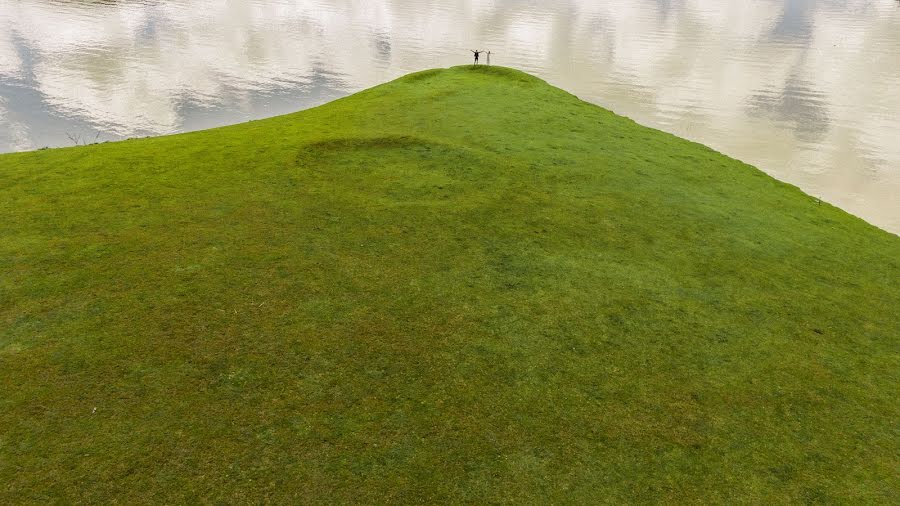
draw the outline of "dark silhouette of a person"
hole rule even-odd
[[[473,52],[474,56],[474,64],[478,66],[480,53],[485,52],[481,50],[469,50]]]

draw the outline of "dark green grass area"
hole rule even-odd
[[[515,70],[461,67],[418,73],[306,112],[226,128],[176,136],[0,156],[0,503],[246,503],[636,503],[891,503],[900,495],[900,337],[900,239],[710,149],[636,124]]]

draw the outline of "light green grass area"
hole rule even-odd
[[[900,495],[900,239],[704,146],[644,127],[511,69],[461,67],[418,73],[309,111],[232,127],[174,136],[1,156],[0,172],[0,503],[247,503],[636,503],[891,503]]]

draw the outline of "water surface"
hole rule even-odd
[[[281,114],[316,105],[416,70],[467,63],[474,48],[492,49],[494,63],[522,69],[639,122],[701,142],[747,162],[897,234],[900,230],[900,3],[894,0],[125,0],[1,0],[0,5],[0,151],[10,151],[193,130]]]

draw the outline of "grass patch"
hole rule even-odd
[[[512,69],[479,66],[421,72],[306,112],[209,131],[92,146],[0,155],[0,502],[276,502],[295,503],[472,502],[628,503],[641,502],[890,502],[897,492],[900,239],[706,147],[643,127]]]

